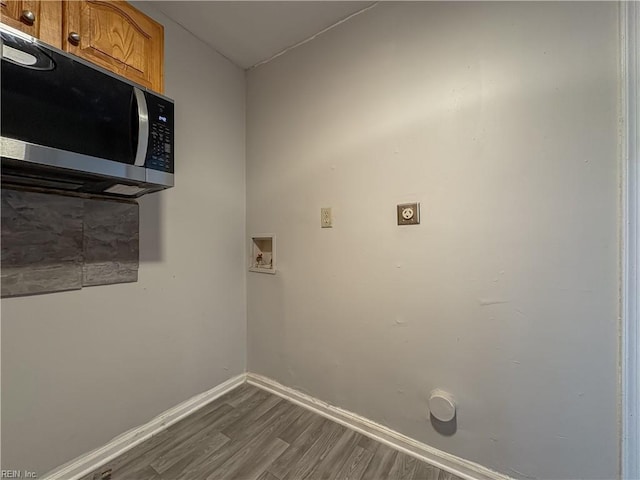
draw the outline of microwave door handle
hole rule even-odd
[[[53,60],[45,50],[34,43],[28,41],[5,33],[0,35],[0,60],[8,62],[17,66],[33,70],[47,71],[55,69],[55,64]]]
[[[135,99],[136,99],[138,114],[138,142],[134,164],[136,166],[144,167],[146,158],[149,138],[149,121],[147,104],[145,96],[143,91],[136,87],[133,87]]]

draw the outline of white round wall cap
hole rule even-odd
[[[455,417],[456,411],[456,406],[452,395],[445,391],[440,389],[435,389],[430,394],[428,403],[431,414],[438,420],[445,422],[451,421]]]

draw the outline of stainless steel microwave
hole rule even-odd
[[[1,96],[0,149],[2,161],[2,184],[6,186],[33,187],[87,195],[104,195],[131,198],[174,186],[174,101],[72,55],[52,47],[9,27],[0,26],[1,77],[0,82]]]

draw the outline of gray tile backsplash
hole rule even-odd
[[[79,289],[85,286],[137,281],[139,230],[138,204],[104,200],[85,199],[37,192],[21,191],[2,188],[1,196],[1,297],[7,297]]]
[[[139,232],[138,204],[132,203],[126,203],[98,200],[85,200],[84,207],[84,245],[83,286],[87,286],[131,282],[137,281],[139,254]]]

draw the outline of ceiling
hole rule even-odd
[[[364,1],[282,1],[278,2],[264,1],[153,1],[155,7],[236,64],[243,68],[249,68],[267,60],[286,49],[307,39],[374,3]]]

